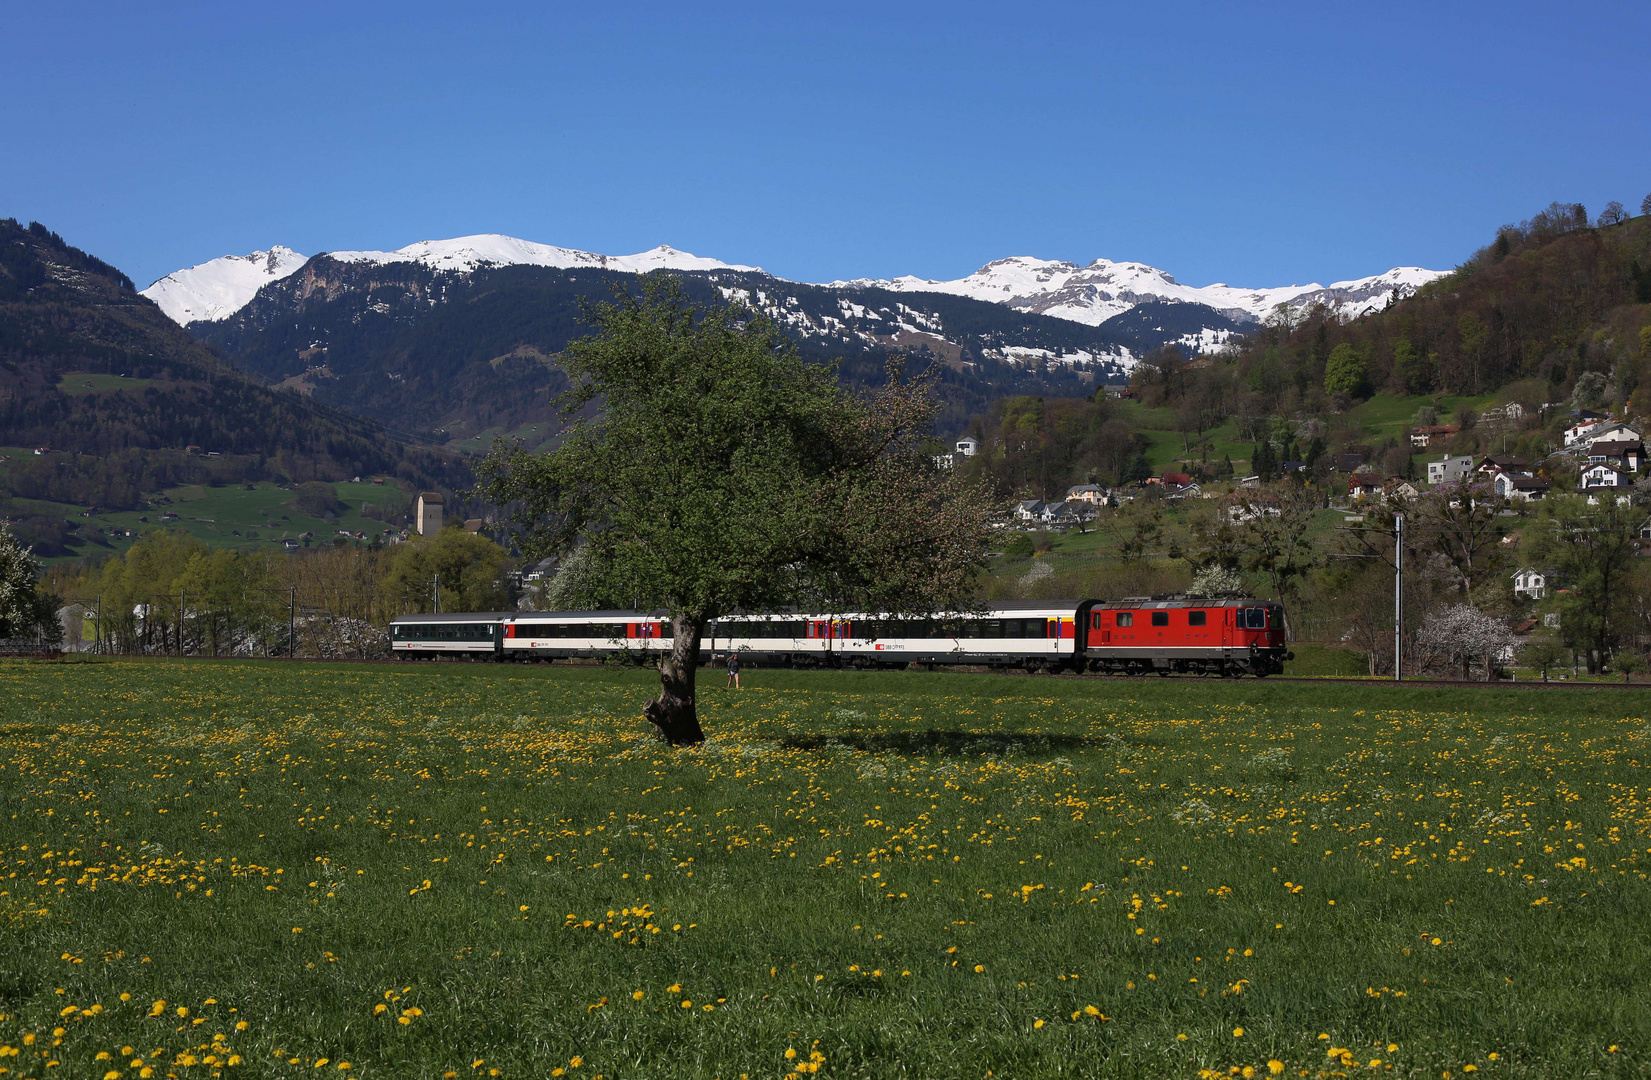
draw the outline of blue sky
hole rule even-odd
[[[302,251],[398,247],[417,240],[488,231],[617,255],[666,244],[804,280],[909,274],[950,279],[1006,255],[1142,260],[1193,284],[1277,285],[1363,276],[1400,264],[1445,268],[1552,199],[1637,206],[1651,188],[1651,95],[1645,92],[1651,4],[828,4],[32,4],[9,0],[0,215],[39,220],[144,284],[176,268],[281,242]]]

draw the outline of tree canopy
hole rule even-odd
[[[929,396],[932,373],[908,380],[892,361],[883,387],[861,398],[841,389],[828,367],[804,363],[777,325],[760,313],[736,306],[695,307],[674,277],[660,276],[646,282],[641,296],[622,294],[585,312],[597,332],[573,342],[559,359],[574,386],[560,402],[571,423],[563,443],[541,456],[501,442],[479,469],[479,491],[498,504],[511,506],[524,551],[537,558],[583,544],[584,580],[594,603],[669,612],[673,646],[661,664],[662,690],[644,712],[670,743],[695,743],[703,737],[695,711],[694,674],[705,624],[728,613],[800,606],[829,611],[929,612],[967,608],[986,544],[984,492],[935,467],[923,446],[934,407]]]

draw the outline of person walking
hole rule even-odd
[[[729,652],[727,659],[728,682],[724,688],[731,687],[737,690],[740,689],[740,673],[739,656],[737,652]]]

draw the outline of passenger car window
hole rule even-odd
[[[1207,612],[1200,610],[1188,612],[1188,620],[1189,626],[1203,626],[1207,624]]]
[[[1154,611],[1151,615],[1151,624],[1154,626],[1167,626],[1169,621],[1167,611]]]

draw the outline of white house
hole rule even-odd
[[[1104,488],[1094,484],[1086,484],[1070,487],[1066,493],[1066,501],[1081,501],[1093,504],[1099,504],[1106,501],[1107,494]]]
[[[1549,480],[1522,474],[1499,471],[1493,474],[1493,487],[1497,495],[1511,501],[1531,501],[1542,498],[1547,494],[1551,486]]]
[[[1579,488],[1583,490],[1594,488],[1625,488],[1632,485],[1632,475],[1616,466],[1608,463],[1592,464],[1580,473]]]
[[[974,456],[978,452],[979,446],[979,441],[971,437],[966,437],[957,441],[955,449],[957,454],[966,457]]]
[[[1515,595],[1533,600],[1541,600],[1546,594],[1546,577],[1542,572],[1531,568],[1522,568],[1513,575],[1513,591]]]
[[[1024,500],[1015,504],[1012,511],[1013,517],[1018,521],[1026,523],[1040,520],[1045,506],[1044,502],[1040,500]]]
[[[1458,456],[1447,455],[1438,461],[1427,462],[1428,481],[1431,486],[1446,482],[1464,479],[1473,471],[1474,459],[1467,455]]]
[[[1566,430],[1564,444],[1567,450],[1587,445],[1599,440],[1620,441],[1641,441],[1641,432],[1620,421],[1600,420],[1590,420],[1581,422]]]

